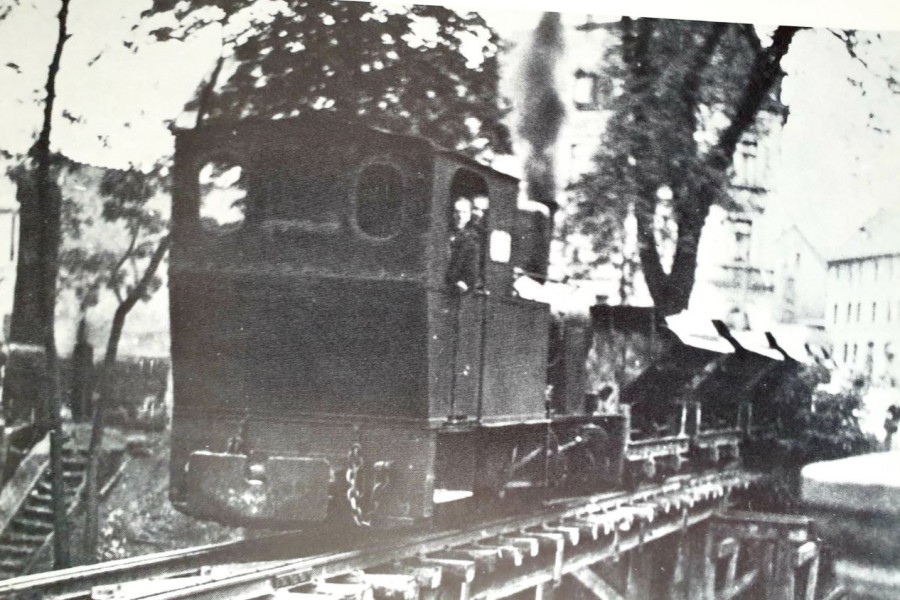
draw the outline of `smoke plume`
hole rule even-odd
[[[544,13],[534,33],[524,63],[521,93],[522,116],[519,125],[519,133],[530,145],[525,167],[528,199],[544,204],[554,211],[557,207],[555,199],[556,186],[554,158],[555,147],[565,113],[564,107],[556,87],[556,67],[564,49],[562,24],[560,13]]]

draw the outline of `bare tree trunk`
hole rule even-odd
[[[33,343],[37,329],[44,347],[46,369],[45,373],[47,417],[47,424],[51,430],[50,466],[52,477],[54,528],[54,564],[57,569],[69,566],[69,542],[62,460],[63,432],[60,410],[61,405],[58,362],[55,340],[55,313],[56,283],[59,259],[61,194],[55,182],[51,180],[50,142],[53,110],[56,96],[56,78],[58,74],[64,45],[68,38],[67,27],[69,0],[62,0],[58,16],[58,37],[48,72],[42,129],[32,149],[36,163],[35,182],[36,202],[39,206],[40,222],[37,231],[22,231],[21,241],[25,235],[39,234],[39,243],[26,242],[25,247],[31,252],[37,250],[38,256],[36,264],[40,274],[17,287],[13,318],[15,322],[17,307],[21,318],[36,319],[13,329]],[[41,312],[35,314],[23,307],[21,303],[36,300]],[[41,399],[35,399],[32,406],[41,405]],[[25,284],[35,285],[33,289],[24,288]]]
[[[654,217],[657,205],[657,193],[660,183],[646,173],[639,181],[638,197],[634,210],[637,224],[638,252],[644,277],[654,304],[661,314],[669,314],[673,308],[669,307],[668,277],[663,268],[654,233]],[[645,19],[633,20],[627,17],[622,19],[623,61],[628,71],[627,92],[638,98],[646,98],[648,90],[655,75],[650,55],[650,45],[653,34],[652,22]],[[632,115],[638,131],[633,140],[631,152],[639,163],[650,151],[649,129],[641,126],[648,121],[646,109],[641,102],[636,102],[632,110]]]
[[[33,171],[23,168],[13,173],[13,178],[17,186],[17,200],[20,206],[19,218],[19,245],[12,317],[10,328],[10,354],[4,381],[3,406],[5,420],[9,423],[33,422],[40,433],[49,429],[46,412],[45,370],[43,311],[43,268],[41,247],[43,243],[43,213]]]
[[[646,176],[641,178],[642,189],[638,190],[639,198],[635,207],[641,268],[655,306],[661,315],[675,314],[687,308],[695,281],[699,245],[703,227],[711,207],[722,193],[716,184],[726,179],[738,144],[755,121],[770,91],[782,75],[780,63],[799,27],[778,27],[768,47],[758,49],[743,92],[731,121],[705,160],[706,171],[711,174],[718,173],[718,178],[710,176],[703,181],[684,180],[672,186],[676,191],[675,216],[678,229],[675,254],[670,272],[666,273],[663,268],[654,230],[654,216],[658,202],[656,194],[662,182]],[[640,98],[647,98],[646,91],[653,78],[650,44],[654,28],[645,18],[634,22],[628,18],[622,20],[623,34],[623,59],[629,74],[628,91]],[[708,66],[725,31],[724,24],[712,24],[694,59],[694,63],[682,83],[682,105],[669,113],[671,117],[684,120],[684,143],[696,151],[696,143],[693,136],[696,126],[697,92],[703,71]],[[639,163],[649,141],[639,134],[634,141],[632,150]],[[632,116],[637,124],[645,122],[647,117],[640,102],[636,102]]]
[[[89,461],[86,490],[85,530],[83,552],[85,562],[96,562],[99,542],[99,466],[104,428],[103,422],[105,410],[110,402],[112,393],[112,379],[117,358],[118,349],[126,318],[135,305],[143,298],[161,263],[169,247],[169,236],[162,238],[139,282],[124,300],[118,306],[113,319],[99,380],[99,399],[94,408],[91,436],[89,448]]]

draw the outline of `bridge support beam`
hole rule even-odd
[[[724,512],[714,517],[708,525],[705,542],[703,599],[708,600],[729,600],[749,593],[750,597],[771,600],[812,600],[815,596],[819,563],[819,544],[811,529],[812,520],[806,517],[750,512]]]
[[[742,512],[721,512],[707,522],[702,522],[668,536],[635,547],[615,557],[570,573],[566,596],[607,600],[640,600],[658,598],[677,600],[730,600],[747,596],[767,600],[814,600],[819,566],[819,545],[810,528],[811,521],[804,517]]]
[[[572,577],[576,580],[596,598],[604,600],[627,600],[626,597],[622,596],[617,590],[598,575],[589,567],[587,567],[572,574]]]

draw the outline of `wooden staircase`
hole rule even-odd
[[[53,530],[52,489],[51,471],[48,464],[15,515],[0,534],[0,580],[26,574]],[[63,469],[67,510],[69,513],[78,501],[84,484],[89,460],[86,450],[75,448],[68,444],[63,449]]]

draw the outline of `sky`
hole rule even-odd
[[[798,35],[784,64],[787,74],[783,95],[792,113],[779,139],[780,155],[773,169],[772,211],[787,223],[801,222],[815,244],[834,246],[881,206],[900,205],[900,96],[889,94],[879,80],[848,57],[840,42],[824,32],[804,32]],[[151,0],[71,0],[70,39],[66,46],[60,74],[52,146],[76,160],[109,167],[148,166],[172,150],[172,139],[165,124],[176,118],[219,53],[220,32],[211,27],[189,42],[156,43],[143,38],[128,48],[123,42],[135,37],[130,28]],[[55,3],[49,0],[22,0],[0,27],[0,149],[21,153],[29,147],[40,124],[42,89],[56,34]],[[593,4],[595,14],[645,14],[773,23],[796,22],[891,29],[898,31],[884,36],[869,58],[874,71],[890,63],[900,67],[900,12],[880,0],[858,0],[850,10],[847,2],[802,0],[757,2],[750,14],[747,6],[710,8],[708,2],[683,1],[675,9],[666,2],[605,0]],[[587,12],[588,2],[511,1],[495,0],[484,15],[502,36],[521,40],[537,20],[539,8]],[[9,205],[15,194],[9,181],[0,176],[0,205]],[[848,76],[864,81],[865,95],[846,81]],[[466,9],[479,7],[461,0],[452,5]],[[894,132],[878,133],[871,125]]]

